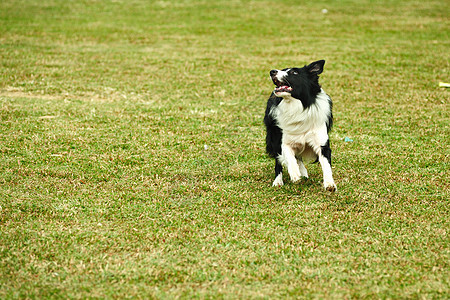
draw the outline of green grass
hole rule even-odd
[[[449,292],[449,91],[438,87],[439,81],[449,82],[449,5],[443,1],[317,1],[307,4],[291,1],[22,1],[2,0],[0,10],[0,298],[268,298],[404,298],[447,299]],[[322,192],[320,165],[309,165],[310,180],[272,189],[273,161],[265,155],[263,116],[265,103],[273,87],[268,77],[269,69],[303,65],[317,59],[327,59],[321,83],[334,100],[335,126],[331,134],[337,194]]]

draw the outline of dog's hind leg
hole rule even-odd
[[[329,140],[325,145],[321,147],[321,153],[319,156],[319,162],[322,168],[324,181],[323,180],[324,189],[331,192],[335,192],[337,189],[336,184],[335,184],[332,176],[331,161],[331,150],[329,146]]]
[[[301,176],[307,178],[308,178],[308,173],[306,168],[304,164],[302,159],[300,158],[297,159],[297,160]]]
[[[276,163],[275,164],[275,179],[272,185],[273,186],[283,186],[283,172],[282,174],[283,169],[282,164],[277,160],[279,159],[275,159]]]

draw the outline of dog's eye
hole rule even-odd
[[[296,71],[291,71],[291,74],[296,75],[299,73]]]

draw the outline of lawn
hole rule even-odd
[[[450,111],[449,91],[438,84],[450,81],[450,6],[444,1],[253,1],[186,0],[182,1],[124,1],[1,0],[0,5],[0,299],[156,298],[209,299],[361,298],[446,299],[450,293],[449,212]],[[310,178],[295,184],[289,182],[281,188],[272,188],[274,162],[265,153],[263,115],[267,98],[274,87],[267,74],[272,68],[299,67],[318,59],[327,60],[320,83],[334,101],[335,126],[330,136],[333,153],[333,170],[338,193],[323,192],[320,165],[307,165]]]

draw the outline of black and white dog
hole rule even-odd
[[[304,162],[309,161],[320,162],[324,179],[323,183],[325,190],[335,192],[337,189],[332,176],[331,161],[331,152],[328,134],[332,126],[333,119],[331,98],[326,94],[319,84],[318,80],[325,64],[325,60],[319,60],[301,68],[288,68],[281,70],[270,70],[270,76],[276,87],[268,100],[264,120],[267,132],[266,139],[266,152],[276,160],[275,169],[275,179],[272,186],[283,186],[282,172],[284,164],[287,168],[290,178],[294,182],[299,181],[301,177],[309,177]]]

